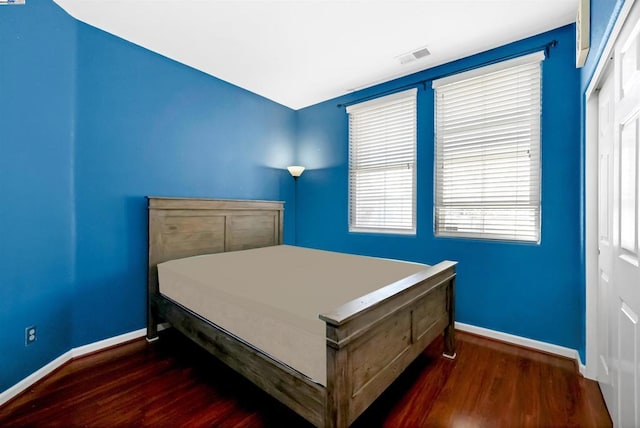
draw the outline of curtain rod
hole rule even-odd
[[[337,108],[345,107],[382,96],[391,94],[420,85],[422,85],[424,90],[428,82],[475,69],[518,57],[544,49],[546,58],[550,58],[550,49],[558,45],[558,40],[552,40],[551,42],[513,54],[500,57],[472,66],[467,67],[453,72],[446,73],[401,86],[399,87],[343,103],[337,104]]]

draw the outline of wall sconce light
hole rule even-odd
[[[288,166],[287,168],[289,172],[293,177],[296,180],[300,177],[305,169],[305,167],[303,166]]]

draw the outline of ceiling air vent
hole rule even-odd
[[[408,53],[404,54],[397,57],[401,64],[406,64],[428,56],[431,54],[427,47],[423,47]]]

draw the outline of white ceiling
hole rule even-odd
[[[54,0],[75,18],[151,50],[294,109],[298,109],[385,81],[480,52],[571,23],[575,20],[578,0],[425,0],[419,1],[327,0]],[[426,46],[432,55],[402,66],[397,57]]]

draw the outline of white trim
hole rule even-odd
[[[503,70],[520,65],[530,64],[542,62],[545,58],[545,51],[539,51],[530,54],[526,54],[519,57],[480,67],[467,71],[454,74],[438,79],[432,81],[432,88],[435,89],[453,83],[491,73]]]
[[[598,272],[597,213],[597,198],[592,197],[598,193],[598,145],[597,137],[598,133],[597,96],[596,91],[606,76],[609,60],[612,55],[615,43],[630,12],[636,0],[626,0],[621,9],[594,71],[585,93],[585,122],[584,126],[585,144],[585,192],[585,305],[585,335],[586,361],[583,376],[596,381],[598,370],[597,329]]]
[[[580,68],[584,66],[590,47],[590,0],[579,0],[575,26],[576,30],[576,68]]]
[[[586,366],[580,362],[578,362],[578,366],[579,372],[583,377],[587,378],[586,373]]]
[[[109,338],[71,349],[71,358],[76,358],[101,350],[136,339],[146,335],[146,328],[137,330]]]
[[[623,5],[619,13],[613,28],[603,51],[602,52],[585,93],[587,99],[591,96],[599,83],[600,78],[604,76],[603,72],[606,66],[607,61],[612,54],[615,42],[625,22],[628,15],[636,0],[625,0]]]
[[[0,407],[16,396],[25,391],[37,382],[50,374],[54,371],[73,359],[117,345],[145,336],[147,330],[144,328],[75,348],[71,349],[6,390],[0,393]],[[168,323],[158,324],[158,332],[171,327]]]
[[[585,377],[596,380],[598,367],[597,335],[598,263],[598,239],[597,235],[598,221],[598,204],[597,197],[598,191],[598,96],[595,94],[586,100],[585,109],[585,189],[585,310],[585,336],[586,362]]]
[[[146,328],[138,330],[75,348],[65,353],[0,394],[0,406],[12,399],[55,370],[73,359],[113,346],[142,337],[146,334]],[[573,349],[497,331],[462,323],[456,321],[455,328],[459,330],[517,345],[577,360],[580,374],[584,375],[586,368],[580,361],[578,351]],[[166,330],[171,325],[167,323],[158,325],[158,331]]]
[[[39,381],[67,362],[72,359],[72,351],[70,350],[60,356],[14,385],[1,393],[0,394],[0,406],[1,406]]]
[[[579,366],[581,365],[579,354],[577,350],[557,345],[531,339],[506,333],[467,324],[456,322],[454,327],[459,330],[509,343],[528,348],[576,360]]]

